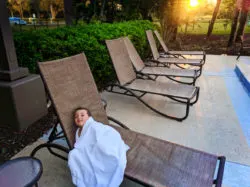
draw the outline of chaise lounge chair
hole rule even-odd
[[[128,37],[124,37],[124,41],[126,45],[130,59],[135,69],[136,73],[142,76],[146,76],[155,80],[160,76],[163,76],[169,78],[169,79],[179,83],[196,85],[195,84],[196,80],[198,76],[197,77],[198,73],[197,70],[181,69],[176,69],[165,67],[157,67],[147,66],[142,60],[138,53],[133,44]],[[175,77],[179,77],[191,79],[193,81],[187,81],[179,80],[175,79]]]
[[[206,54],[205,51],[175,51],[169,50],[162,38],[157,30],[154,30],[154,32],[161,46],[164,51],[164,54],[169,55],[177,56],[190,55],[194,55],[198,56],[196,55],[202,56],[202,59],[205,59],[206,58]]]
[[[198,67],[198,77],[201,75],[202,71],[202,67],[205,63],[205,55],[203,59],[191,59],[175,58],[171,58],[163,56],[161,56],[157,48],[157,47],[153,34],[151,30],[147,30],[146,32],[147,38],[150,46],[151,52],[152,50],[153,59],[150,59],[150,61],[151,61],[162,64],[173,64],[178,67],[182,69],[186,69],[183,67],[179,65],[184,64],[186,64],[192,66]]]
[[[148,79],[144,79],[141,77],[137,78],[137,76],[134,70],[124,41],[122,37],[118,39],[110,40],[106,40],[106,44],[108,48],[117,76],[119,83],[115,84],[110,84],[106,90],[115,93],[123,94],[136,97],[140,101],[149,108],[155,112],[165,117],[179,121],[181,121],[187,118],[189,113],[189,109],[190,105],[192,105],[196,103],[199,97],[199,88],[191,85],[187,85],[171,83],[167,83],[155,81]],[[159,95],[163,96],[186,105],[186,111],[184,116],[180,117],[172,116],[162,112],[151,106],[142,99],[141,99],[144,95],[149,93],[150,94]],[[125,92],[120,92],[113,88],[118,88]],[[138,97],[137,91],[141,94]]]
[[[225,157],[213,155],[205,152],[200,151],[142,134],[116,126],[112,126],[119,131],[126,144],[130,146],[130,150],[127,153],[127,165],[124,176],[130,179],[145,186],[170,187],[184,186],[187,187],[213,187],[211,186],[221,187],[225,161]],[[67,58],[43,63],[39,63],[41,74],[50,96],[61,126],[63,130],[62,132],[57,132],[53,130],[47,143],[40,145],[33,150],[30,156],[34,156],[42,148],[47,148],[52,154],[66,160],[68,159],[54,151],[55,149],[63,151],[67,153],[73,148],[76,129],[73,125],[72,113],[75,108],[81,106],[89,108],[96,120],[108,125],[108,118],[100,100],[100,96],[98,92],[84,53]],[[61,137],[65,137],[67,141],[69,149],[52,142]],[[215,168],[218,163],[218,169]]]

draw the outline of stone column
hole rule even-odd
[[[0,3],[0,126],[7,126],[11,127],[16,130],[23,130],[43,116],[47,114],[45,91],[42,81],[39,75],[30,75],[27,68],[22,68],[18,66],[18,64],[10,24],[8,18],[8,14],[6,5],[6,1],[1,0]]]

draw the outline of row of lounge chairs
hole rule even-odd
[[[137,74],[142,75],[152,76],[153,74],[154,80],[158,78],[160,76],[164,76],[172,80],[180,83],[189,84],[195,85],[196,80],[198,77],[198,70],[189,69],[171,68],[165,68],[169,66],[169,64],[162,63],[154,60],[150,60],[150,62],[155,62],[157,63],[155,64],[159,66],[152,66],[152,63],[150,64],[147,62],[144,63],[136,50],[134,46],[128,37],[125,37],[124,40],[131,61]],[[177,77],[184,77],[190,79],[192,80],[188,82],[186,82],[175,79]]]
[[[136,97],[140,101],[150,109],[159,114],[165,117],[179,121],[181,121],[187,118],[189,114],[189,108],[198,101],[199,95],[199,87],[195,86],[195,82],[202,72],[202,68],[205,63],[205,59],[206,57],[205,52],[201,51],[194,52],[190,52],[191,55],[197,54],[202,57],[197,59],[187,59],[182,55],[181,51],[172,52],[168,51],[161,55],[158,51],[152,30],[148,30],[146,33],[150,46],[153,55],[153,59],[150,59],[149,62],[144,63],[140,57],[132,43],[128,37],[120,38],[106,41],[107,46],[117,75],[118,83],[109,85],[106,90],[112,92]],[[148,93],[163,96],[180,103],[185,104],[185,112],[183,116],[174,116],[158,110],[150,105],[141,98]],[[183,84],[166,83],[157,81],[158,76],[164,76],[171,80]],[[182,64],[187,64],[191,66],[198,67],[198,69],[186,69],[180,66]],[[178,68],[170,68],[170,64],[175,64]],[[181,78],[191,79],[191,81],[185,81],[178,79]],[[169,54],[173,55],[173,59],[166,55],[164,54]],[[161,40],[159,33],[155,31],[156,35]],[[184,51],[184,55],[189,54],[188,51]],[[118,92],[116,88],[120,89]],[[191,85],[184,85],[189,84]]]
[[[170,83],[160,82],[156,80],[151,78],[150,76],[146,76],[147,74],[143,77],[137,75],[133,68],[130,57],[133,55],[129,55],[128,51],[126,47],[125,41],[129,41],[128,38],[124,39],[125,38],[118,38],[120,39],[108,40],[106,42],[118,79],[119,83],[115,83],[110,85],[107,89],[107,91],[129,95],[136,97],[140,101],[149,108],[159,114],[169,118],[181,121],[187,118],[189,111],[190,106],[197,102],[199,95],[199,88],[195,86],[190,85]],[[141,97],[148,93],[156,95],[160,95],[164,97],[167,97],[175,101],[186,105],[186,110],[185,115],[181,117],[171,116],[154,108],[144,101]],[[113,89],[116,87],[124,91],[122,92],[117,92],[117,89]],[[161,67],[165,70],[171,70],[166,67]]]
[[[150,60],[155,62],[162,63],[173,64],[178,67],[184,69],[186,69],[179,65],[182,64],[186,64],[197,67],[198,69],[198,76],[200,76],[202,72],[202,68],[205,63],[206,58],[206,54],[205,51],[170,51],[165,44],[157,31],[154,31],[154,32],[158,39],[164,51],[163,53],[159,53],[156,43],[154,39],[153,34],[151,30],[147,30],[149,31],[146,31],[147,38],[152,52],[153,57],[154,58]],[[191,59],[189,59],[185,58],[185,55],[190,55],[201,56],[201,58]],[[169,55],[170,57],[172,56],[176,58],[169,58]],[[178,58],[181,57],[183,58]]]
[[[85,55],[83,53],[73,56],[57,60],[38,63],[41,75],[50,97],[56,113],[58,117],[58,121],[50,134],[48,142],[37,147],[32,151],[31,156],[35,156],[36,152],[42,148],[47,148],[52,154],[65,160],[68,159],[54,150],[58,149],[67,153],[72,149],[75,141],[75,137],[76,127],[73,126],[72,111],[79,106],[83,106],[89,108],[95,120],[110,125],[108,121],[112,121],[118,125],[112,126],[119,131],[126,144],[130,146],[130,150],[127,153],[127,165],[124,176],[130,179],[145,186],[168,187],[211,187],[213,186],[220,187],[222,182],[225,160],[225,156],[219,156],[186,147],[139,133],[132,131],[125,125],[111,117],[107,116],[90,69]],[[139,66],[143,69],[146,67],[141,60],[138,55],[133,56],[133,53],[128,52],[127,47],[132,46],[131,42],[126,38],[120,38],[106,41],[118,78],[119,83],[110,86],[116,86],[133,95],[135,91],[140,91],[143,95],[147,93],[152,93],[166,96],[175,100],[190,103],[191,97],[198,96],[199,88],[192,85],[174,84],[160,83],[154,80],[149,79],[138,79],[131,63],[132,59],[141,61]],[[53,143],[55,139],[66,137],[69,148]],[[57,125],[61,124],[62,132],[57,132]],[[154,92],[150,91],[153,87]],[[171,89],[166,88],[170,85]],[[164,92],[162,95],[162,88]]]

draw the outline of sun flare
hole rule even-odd
[[[191,7],[195,7],[198,6],[199,3],[198,0],[190,0],[190,5]]]

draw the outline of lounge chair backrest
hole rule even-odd
[[[74,110],[78,107],[84,107],[88,108],[91,112],[94,119],[108,125],[108,120],[105,111],[101,102],[101,99],[96,86],[86,58],[84,53],[73,56],[57,60],[45,62],[40,62],[38,63],[41,74],[50,96],[60,121],[61,126],[64,130],[68,145],[69,145],[72,149],[75,141],[75,136],[76,128],[73,124],[73,114]]]
[[[163,38],[162,38],[157,30],[154,30],[154,32],[157,38],[160,43],[160,44],[165,52],[168,52],[169,51],[164,41],[163,42]]]
[[[157,60],[160,56],[159,51],[158,51],[156,43],[153,35],[152,30],[147,30],[146,33],[149,44],[153,55],[154,60]]]
[[[125,42],[124,42],[123,38],[117,38],[119,39],[107,40],[106,39],[106,44],[108,48],[116,73],[119,81],[121,85],[123,85],[130,82],[136,78],[136,74],[133,68],[128,52],[126,48]]]
[[[130,39],[128,37],[124,37],[124,41],[128,51],[129,55],[130,58],[134,66],[137,71],[141,71],[145,66],[145,65],[138,53]]]

